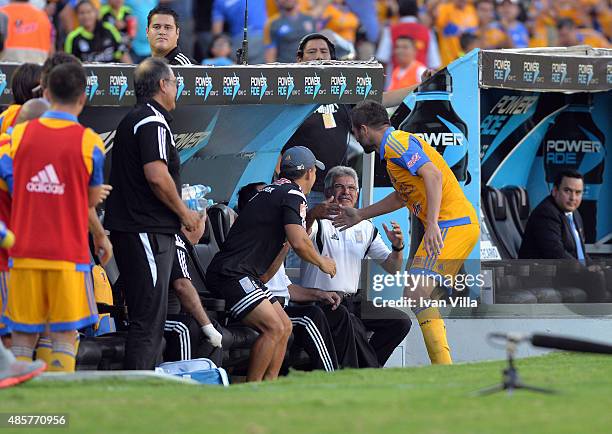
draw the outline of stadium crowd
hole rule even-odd
[[[190,274],[190,263],[199,261],[193,247],[201,240],[206,218],[188,208],[180,197],[180,164],[171,129],[178,82],[169,64],[229,64],[242,39],[242,5],[231,1],[196,2],[174,1],[158,2],[109,0],[107,4],[85,0],[77,2],[11,2],[0,9],[0,28],[4,41],[3,60],[24,62],[11,78],[14,104],[1,114],[0,173],[2,180],[2,219],[15,231],[17,243],[11,252],[11,272],[7,253],[3,253],[3,299],[4,319],[12,330],[12,351],[28,375],[39,372],[41,365],[29,365],[34,357],[45,361],[51,370],[73,372],[79,347],[76,331],[99,322],[93,295],[103,283],[91,281],[90,261],[106,264],[115,250],[130,320],[124,366],[129,369],[151,369],[160,363],[164,323],[170,310],[168,296],[197,321],[202,340],[209,342],[208,355],[223,346],[223,327],[209,319]],[[420,216],[428,222],[453,222],[447,226],[429,225],[416,256],[426,258],[451,255],[455,274],[475,244],[479,230],[475,213],[443,159],[426,143],[409,133],[394,132],[383,106],[362,104],[355,108],[330,103],[312,114],[285,145],[277,167],[278,182],[253,191],[249,200],[242,200],[241,216],[206,271],[206,288],[225,300],[229,317],[260,332],[251,349],[247,380],[259,381],[278,377],[292,332],[308,353],[314,367],[331,370],[341,367],[381,367],[410,330],[411,320],[399,311],[384,319],[362,319],[353,305],[362,257],[376,259],[387,272],[398,271],[402,261],[403,235],[395,222],[384,228],[393,249],[386,248],[377,230],[366,219],[398,209],[411,200],[400,192],[410,187],[429,200],[431,191],[440,188],[439,204]],[[389,90],[404,89],[417,83],[428,68],[437,69],[475,47],[498,48],[581,44],[609,46],[611,13],[609,2],[585,1],[532,2],[504,1],[345,1],[250,0],[249,51],[251,63],[333,60],[346,42],[355,46],[358,58],[369,59],[373,54],[389,66]],[[134,73],[137,106],[117,125],[109,187],[103,183],[104,144],[96,133],[79,125],[77,118],[85,104],[85,73],[80,62],[140,62]],[[381,157],[401,160],[393,179],[397,192],[369,208],[354,210],[359,189],[357,174],[345,165],[349,131],[367,152],[382,152]],[[452,364],[443,321],[435,308],[414,309],[432,363]],[[301,267],[301,286],[288,280],[282,266],[290,246],[296,255],[291,265]],[[63,222],[60,229],[48,227],[43,240],[35,235],[44,222],[33,222],[41,214],[46,222]],[[105,222],[111,240],[103,230],[95,208],[107,198]],[[66,148],[55,155],[43,149],[51,136]],[[316,308],[298,312],[288,301],[313,303]],[[393,99],[386,93],[382,105],[392,106]],[[579,245],[579,229],[570,238]],[[340,240],[336,226],[347,229]],[[333,226],[326,218],[340,216]],[[91,232],[93,249],[84,235]],[[335,250],[333,241],[345,246]],[[54,288],[63,288],[60,298]]]
[[[586,45],[604,48],[609,47],[612,36],[612,2],[607,0],[250,0],[248,14],[249,60],[251,64],[295,61],[295,47],[303,36],[316,31],[327,32],[338,47],[348,47],[343,55],[366,60],[374,57],[388,66],[387,87],[396,88],[417,83],[424,68],[438,69],[476,47],[486,49]],[[42,63],[50,53],[63,50],[86,62],[138,62],[152,54],[147,39],[147,16],[149,11],[158,5],[170,7],[178,13],[182,52],[197,64],[226,65],[234,63],[235,53],[243,39],[245,1],[227,0],[49,0],[0,0],[0,32],[5,37],[6,45],[2,60]]]

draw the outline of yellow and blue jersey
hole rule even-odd
[[[19,104],[11,104],[5,111],[0,114],[0,133],[10,133],[10,129],[14,126],[16,119],[22,106]]]
[[[385,132],[380,147],[380,158],[386,160],[387,171],[395,189],[415,216],[426,224],[428,207],[424,180],[418,174],[418,169],[427,163],[431,163],[442,173],[442,197],[439,216],[439,226],[443,228],[464,225],[478,222],[474,208],[465,195],[455,176],[441,155],[425,141],[414,134],[402,131],[397,131],[391,127]]]

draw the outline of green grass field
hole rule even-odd
[[[509,397],[506,393],[483,397],[474,396],[471,392],[498,382],[503,362],[492,362],[457,365],[449,367],[429,367],[378,370],[346,370],[331,374],[294,372],[274,383],[234,385],[228,388],[184,385],[151,380],[142,382],[124,381],[85,382],[76,383],[34,382],[0,392],[0,413],[53,412],[69,413],[70,426],[66,429],[44,429],[40,428],[0,429],[0,434],[15,433],[71,432],[78,433],[220,433],[260,434],[271,433],[293,434],[302,433],[410,433],[427,434],[450,433],[591,434],[612,432],[612,357],[559,354],[519,360],[517,366],[525,382],[556,389],[557,395],[543,395],[520,391]]]

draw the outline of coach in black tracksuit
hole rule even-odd
[[[181,223],[189,230],[196,228],[200,219],[198,213],[189,210],[182,201],[179,194],[180,182],[179,172],[180,162],[169,125],[172,120],[169,111],[174,109],[177,89],[175,76],[165,60],[150,58],[144,60],[134,71],[135,92],[138,103],[119,124],[114,141],[110,179],[113,191],[107,202],[105,225],[111,232],[110,237],[115,249],[115,256],[124,287],[130,323],[124,365],[126,369],[153,369],[159,360],[167,305],[169,278],[175,250],[175,234],[179,231]]]

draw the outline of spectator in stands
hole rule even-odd
[[[178,43],[180,32],[178,16],[174,10],[163,6],[160,6],[153,9],[149,12],[147,24],[147,37],[150,45],[152,56],[166,59],[170,65],[190,65],[196,63],[192,59],[182,53]]]
[[[279,14],[269,18],[264,29],[265,59],[266,63],[278,62],[285,63],[293,63],[295,60],[294,51],[295,47],[304,36],[315,31],[315,21],[312,17],[301,12],[299,6],[298,0],[277,0],[279,8]]]
[[[208,53],[208,57],[202,61],[202,65],[226,66],[234,64],[234,63],[231,57],[232,53],[231,40],[224,34],[218,34],[213,37]]]
[[[345,0],[332,0],[324,10],[322,16],[322,27],[327,28],[336,33],[343,38],[352,43],[355,43],[356,39],[357,30],[359,26],[359,20],[355,14],[348,7]]]
[[[136,17],[133,16],[131,8],[125,5],[123,0],[108,0],[107,4],[102,6],[100,10],[100,18],[102,22],[107,22],[112,25],[118,30],[122,37],[122,41],[127,48],[131,47],[131,41],[136,36],[137,30],[137,24]]]
[[[557,24],[558,36],[558,44],[561,46],[589,45],[596,48],[607,48],[611,46],[606,39],[599,33],[591,29],[577,29],[573,20],[567,18],[559,20]]]
[[[380,36],[380,26],[377,15],[376,0],[346,0],[347,7],[357,16],[359,24],[358,39],[356,42],[357,58],[367,60],[373,57],[375,53],[377,44]]]
[[[198,243],[204,232],[206,219],[205,214],[200,220],[196,229],[190,232],[183,228],[175,237],[176,250],[170,275],[170,288],[168,296],[168,314],[176,314],[184,312],[192,316],[198,324],[204,338],[215,348],[222,348],[222,336],[210,321],[196,289],[191,280],[191,274],[194,270],[192,259],[193,246]]]
[[[452,0],[447,2],[439,4],[437,11],[436,27],[439,37],[439,42],[440,52],[442,59],[442,65],[446,65],[456,59],[459,55],[461,51],[459,40],[461,34],[467,32],[476,32],[478,24],[478,18],[474,6],[467,0]]]
[[[14,174],[11,218],[17,241],[12,251],[13,265],[10,275],[10,288],[5,319],[13,331],[13,352],[18,360],[30,361],[39,334],[47,330],[51,331],[52,347],[47,364],[52,371],[72,372],[75,368],[75,346],[76,330],[97,322],[96,308],[92,305],[93,295],[89,262],[88,225],[92,228],[95,252],[100,252],[101,262],[105,265],[112,255],[112,248],[97,218],[95,207],[100,200],[104,161],[104,146],[100,136],[78,124],[77,117],[85,105],[86,74],[81,65],[67,64],[55,67],[49,75],[45,96],[51,103],[51,108],[40,120],[18,124],[12,134],[11,153]],[[50,207],[47,196],[36,193],[41,191],[55,192],[55,206]],[[50,218],[44,220],[37,219],[42,212]],[[48,148],[48,143],[54,143],[54,148]]]
[[[130,54],[134,62],[138,63],[151,55],[151,51],[146,31],[148,27],[148,12],[158,5],[158,0],[126,0],[126,5],[132,9],[133,14],[137,21],[136,25],[137,29],[136,35],[133,39]]]
[[[551,194],[534,209],[529,217],[519,252],[519,259],[575,259],[584,263],[587,258],[584,243],[584,228],[578,208],[581,203],[584,190],[583,176],[578,172],[571,170],[565,170],[558,173],[554,182]]]
[[[416,59],[415,41],[408,36],[399,36],[395,42],[395,56],[397,64],[392,73],[391,80],[388,90],[404,88],[420,83],[422,74],[428,68]]]
[[[309,194],[316,177],[315,166],[322,166],[309,149],[302,147],[294,147],[285,153],[281,162],[281,178],[273,184],[266,187],[249,202],[232,227],[226,239],[208,267],[206,278],[209,289],[224,298],[233,318],[259,331],[259,336],[251,351],[247,381],[273,380],[277,377],[282,364],[292,327],[291,322],[280,304],[264,285],[277,272],[282,260],[283,246],[286,241],[305,260],[315,264],[325,273],[335,275],[335,264],[333,260],[319,255],[312,245],[305,230],[306,206],[305,194]]]
[[[233,0],[213,0],[212,21],[213,19],[212,31],[214,35],[222,33],[226,25],[229,33],[232,40],[232,45],[234,52],[242,46],[243,37],[245,6],[245,2]],[[248,62],[251,64],[259,64],[264,62],[264,48],[263,33],[267,17],[265,0],[251,0],[248,5],[248,40],[249,44],[248,53]]]
[[[508,44],[508,48],[525,48],[529,46],[529,34],[525,25],[518,20],[520,9],[518,4],[519,0],[496,0],[497,4],[497,13],[500,19],[491,25],[506,34]]]
[[[285,267],[281,264],[279,269],[273,277],[267,282],[266,286],[283,307],[290,319],[293,326],[293,347],[304,348],[311,361],[311,368],[332,371],[336,370],[339,365],[343,367],[358,367],[353,331],[348,311],[344,307],[340,308],[344,314],[338,324],[335,330],[330,330],[330,326],[322,309],[312,303],[319,302],[329,306],[333,310],[339,307],[341,299],[336,293],[307,288],[292,284],[285,272]],[[240,188],[238,195],[238,207],[239,213],[257,193],[265,187],[266,183],[252,183]],[[286,243],[279,258],[281,262],[288,250]],[[337,354],[334,342],[338,342],[341,353]]]
[[[396,65],[396,54],[394,53],[395,41],[400,36],[408,36],[413,39],[416,52],[416,59],[429,68],[436,69],[441,65],[440,55],[438,49],[437,39],[433,30],[420,23],[417,17],[418,12],[418,8],[416,0],[399,0],[399,11],[400,17],[397,23],[392,24],[390,27],[384,29],[376,56],[381,61],[385,63],[391,64],[391,72]]]
[[[360,367],[383,367],[395,348],[404,340],[411,327],[411,321],[406,314],[396,309],[381,307],[374,308],[370,302],[361,302],[362,306],[354,306],[362,300],[357,295],[363,259],[368,258],[375,260],[386,272],[393,274],[402,269],[404,244],[402,231],[396,222],[391,222],[391,229],[383,224],[386,235],[390,242],[393,250],[389,249],[371,221],[365,220],[343,232],[336,228],[330,220],[326,220],[330,212],[328,206],[330,202],[346,208],[354,208],[357,204],[359,189],[357,173],[350,167],[337,166],[329,170],[325,179],[325,192],[328,202],[318,205],[309,212],[308,221],[313,223],[310,238],[320,254],[328,256],[335,260],[338,265],[337,278],[331,279],[307,263],[302,263],[300,273],[300,283],[303,287],[335,292],[344,297],[343,302],[355,316],[354,321],[357,347],[360,355],[374,354],[375,358],[365,358],[360,361]],[[359,319],[366,303],[377,318]],[[324,310],[331,323],[335,323],[337,311],[330,309]],[[366,329],[375,332],[368,341]]]
[[[6,61],[42,63],[48,56],[54,52],[53,29],[47,14],[24,0],[13,0],[8,4],[0,9],[0,21],[4,21],[0,27],[6,29],[4,48],[1,60]]]
[[[123,119],[117,128],[113,149],[110,182],[114,189],[107,202],[105,225],[111,232],[111,238],[117,250],[116,261],[125,289],[130,322],[126,346],[125,369],[153,369],[159,358],[166,315],[171,268],[175,251],[175,235],[180,229],[182,223],[188,231],[193,231],[201,221],[197,212],[187,209],[178,192],[180,188],[180,160],[169,125],[172,120],[170,113],[176,106],[177,80],[165,59],[152,57],[141,62],[134,72],[134,82],[137,104]]]
[[[475,3],[479,24],[476,34],[478,35],[480,43],[480,48],[487,49],[510,48],[510,42],[506,34],[499,26],[495,25],[495,4],[494,0],[479,0]]]
[[[22,105],[27,101],[35,97],[35,89],[40,81],[41,71],[41,66],[33,63],[24,63],[15,70],[12,77],[11,87],[14,103],[9,106],[0,116],[0,133],[10,133],[10,129],[16,124],[16,120]]]
[[[90,0],[80,0],[76,7],[77,17],[78,15],[79,27],[67,35],[64,50],[68,53],[74,55],[83,62],[93,62],[112,63],[114,62],[131,63],[131,59],[124,44],[121,36],[117,29],[111,24],[107,22],[103,22],[98,19],[98,11]]]

